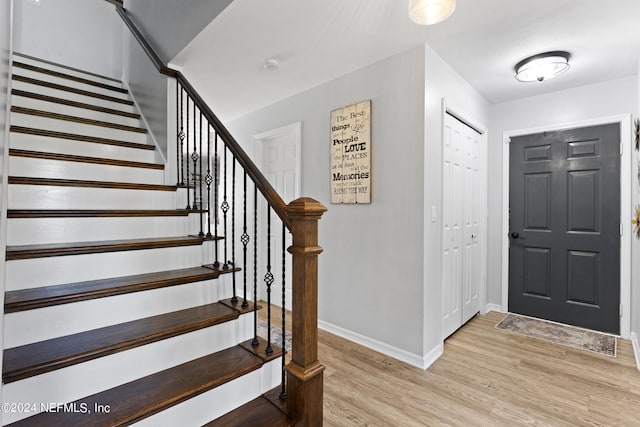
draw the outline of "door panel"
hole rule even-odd
[[[479,310],[480,299],[479,292],[481,274],[480,255],[480,224],[479,220],[481,188],[481,135],[463,123],[446,113],[443,137],[443,300],[443,336],[446,338],[476,314]]]
[[[509,272],[509,311],[613,333],[619,333],[620,271],[620,158],[619,153],[620,133],[618,123],[571,130],[543,133],[512,138],[510,145],[510,229],[511,236]]]

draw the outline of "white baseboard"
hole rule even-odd
[[[485,314],[491,311],[499,312],[500,313],[504,313],[504,312],[501,305],[499,304],[488,303],[487,305],[486,303],[484,314]]]
[[[634,351],[635,358],[637,367],[640,372],[640,343],[639,338],[636,332],[631,332],[630,337]]]
[[[317,325],[321,329],[366,347],[373,350],[418,368],[425,370],[435,362],[443,354],[443,343],[441,343],[431,350],[426,354],[422,356],[412,353],[406,351],[368,337],[343,328],[320,320]]]

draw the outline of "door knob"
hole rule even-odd
[[[515,232],[512,232],[510,236],[514,239],[518,239],[520,237],[519,233]]]

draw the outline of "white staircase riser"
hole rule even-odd
[[[109,158],[121,160],[126,160],[151,163],[156,163],[158,154],[153,150],[147,150],[81,141],[70,140],[18,133],[11,133],[10,142],[10,147],[19,149],[85,156],[92,157]]]
[[[76,88],[82,90],[122,99],[128,99],[128,94],[77,81],[44,73],[17,67],[13,69],[14,74],[30,78],[44,81],[59,85]],[[110,86],[121,87],[114,82],[114,84],[109,84]],[[92,81],[93,79],[85,77],[81,77]]]
[[[116,140],[143,144],[147,142],[148,136],[145,134],[124,130],[73,122],[68,121],[17,113],[11,113],[11,125],[18,126],[55,131]]]
[[[34,58],[27,58],[18,54],[14,54],[13,61],[19,62],[32,65],[50,70],[59,72],[83,78],[102,83],[119,87],[123,87],[121,83],[108,78],[104,78],[78,70],[73,70],[66,67],[54,65]],[[15,67],[14,70],[23,70],[25,69]]]
[[[25,91],[39,93],[54,97],[66,99],[85,103],[104,106],[105,107],[128,112],[135,112],[135,107],[131,105],[86,95],[74,93],[64,90],[55,89],[36,84],[16,80],[12,80],[12,88]]]
[[[132,275],[199,266],[212,263],[213,257],[212,242],[204,242],[202,246],[195,246],[101,253],[15,260],[7,261],[6,266],[6,291],[13,290],[107,278]]]
[[[93,163],[75,162],[24,157],[12,155],[9,166],[9,175],[14,176],[65,179],[107,181],[134,183],[155,184],[164,185],[164,170],[146,168],[122,166],[106,165]]]
[[[14,209],[177,209],[183,209],[186,205],[176,204],[176,192],[171,191],[125,189],[72,187],[41,185],[23,185],[9,185],[8,195],[9,199],[9,208]]]
[[[141,127],[141,120],[135,118],[77,107],[20,96],[12,96],[12,105],[32,109],[44,111],[48,111],[95,120],[130,126]],[[92,105],[101,106],[99,101],[90,104]]]
[[[236,322],[232,321],[114,354],[23,380],[3,385],[3,400],[7,402],[70,402],[142,377],[232,346],[250,337],[238,336]],[[26,417],[22,414],[6,414],[2,421],[7,423]],[[255,381],[261,386],[261,376]]]
[[[211,390],[134,424],[137,427],[162,427],[189,426],[198,426],[203,425],[252,400],[264,393],[274,388],[280,384],[281,360],[277,359],[267,363],[260,369],[237,379],[227,385]],[[256,425],[260,425],[260,420],[256,420]]]
[[[106,217],[54,218],[8,218],[7,235],[7,245],[23,245],[85,241],[113,240],[194,235],[200,231],[195,214],[188,216],[165,217]]]

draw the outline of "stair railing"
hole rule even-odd
[[[323,250],[318,244],[318,222],[327,208],[311,198],[299,198],[286,205],[280,196],[182,73],[167,67],[146,40],[119,1],[106,0],[116,5],[116,10],[159,72],[176,80],[176,167],[177,185],[187,189],[187,209],[198,211],[200,221],[198,235],[205,240],[213,240],[223,235],[222,249],[216,242],[212,263],[209,267],[231,275],[233,294],[230,303],[244,310],[254,310],[252,347],[268,361],[274,352],[271,315],[272,289],[280,281],[281,289],[282,319],[280,337],[282,344],[282,377],[279,398],[286,403],[286,412],[296,426],[321,426],[323,417],[323,365],[318,361],[317,302],[318,278],[318,256]],[[257,300],[259,276],[264,283],[267,295],[267,340],[258,337],[257,304],[249,304],[249,292]],[[291,276],[292,292],[292,342],[291,361],[286,365],[284,348],[286,341],[286,276]],[[266,265],[259,266],[259,254]],[[287,250],[288,232],[292,243]],[[243,255],[236,258],[236,248]]]

